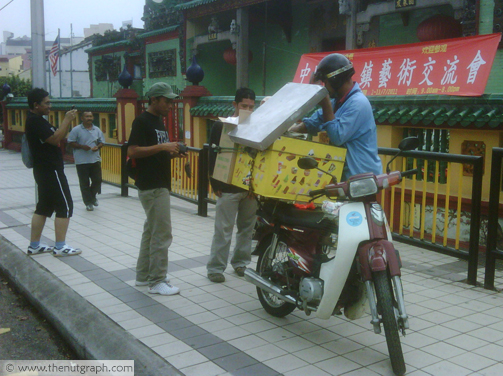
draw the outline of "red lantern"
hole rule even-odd
[[[462,26],[459,21],[449,16],[439,14],[429,18],[419,24],[417,28],[417,37],[421,42],[444,39],[457,38],[462,36]]]
[[[228,64],[235,65],[237,64],[236,51],[236,50],[232,48],[229,48],[224,51],[223,56],[224,59]],[[249,51],[248,62],[251,62],[253,58],[253,55],[251,51]]]

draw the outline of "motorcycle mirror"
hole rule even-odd
[[[409,151],[418,148],[420,143],[418,138],[416,137],[407,137],[402,140],[398,146],[398,148],[402,151]]]
[[[390,166],[394,159],[398,157],[403,151],[409,151],[415,149],[419,146],[420,143],[418,138],[416,137],[407,137],[402,140],[398,145],[399,151],[387,164],[386,169],[386,173],[390,174]]]
[[[308,157],[303,157],[299,159],[297,163],[298,167],[302,169],[312,169],[317,168],[318,164],[318,163],[314,158]]]

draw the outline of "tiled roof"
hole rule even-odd
[[[196,106],[191,109],[190,112],[192,116],[207,117],[213,116],[216,117],[226,117],[231,116],[234,112],[234,108],[232,104],[234,97],[228,96],[210,96],[200,98]],[[259,106],[260,102],[263,97],[256,97],[256,106]]]
[[[456,127],[465,127],[473,125],[478,128],[485,127],[494,128],[503,126],[503,94],[490,94],[477,97],[464,97],[433,95],[415,96],[389,96],[369,97],[377,124],[405,125]]]
[[[207,4],[212,3],[219,0],[194,0],[181,4],[177,5],[173,8],[180,10],[184,10],[197,7],[198,6]]]
[[[179,28],[179,25],[176,25],[172,26],[148,32],[138,35],[138,38],[141,39],[149,37],[155,36],[166,33],[174,31]]]
[[[51,111],[69,111],[73,105],[78,111],[82,111],[86,110],[96,112],[115,113],[117,108],[117,102],[115,98],[73,98],[57,99],[51,98]],[[21,97],[19,98],[13,98],[10,103],[7,104],[7,109],[28,109],[27,98]]]
[[[377,124],[393,125],[422,126],[463,127],[474,126],[478,128],[484,127],[491,129],[503,127],[503,94],[492,94],[479,97],[463,97],[432,95],[412,96],[383,96],[369,97]],[[190,110],[192,116],[208,117],[212,116],[223,117],[230,116],[235,111],[232,105],[233,97],[227,96],[220,97],[202,97],[196,106]],[[257,97],[257,107],[262,98]]]
[[[90,48],[84,51],[84,52],[89,53],[111,48],[125,46],[127,46],[132,43],[131,42],[130,40],[124,40],[116,42],[110,43],[109,43]]]

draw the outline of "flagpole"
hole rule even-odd
[[[52,73],[50,60],[48,59],[47,58],[48,72],[48,76],[49,80],[48,78],[49,88],[49,93],[52,93],[51,84],[51,73]]]
[[[60,93],[59,97],[62,98],[62,79],[61,60],[61,51],[60,34],[60,30],[58,27],[58,51],[59,69],[59,83]]]
[[[73,99],[73,63],[72,59],[73,45],[73,26],[71,23],[70,25],[71,32],[70,37],[70,45],[71,43],[70,50],[70,72],[71,90],[71,95],[70,95]]]

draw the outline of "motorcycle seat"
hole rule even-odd
[[[325,217],[325,213],[319,208],[312,210],[299,209],[292,205],[281,201],[269,200],[263,202],[257,213],[260,216],[273,223],[280,223],[283,225],[304,227],[305,228],[324,229],[333,231],[336,226],[333,220]]]

